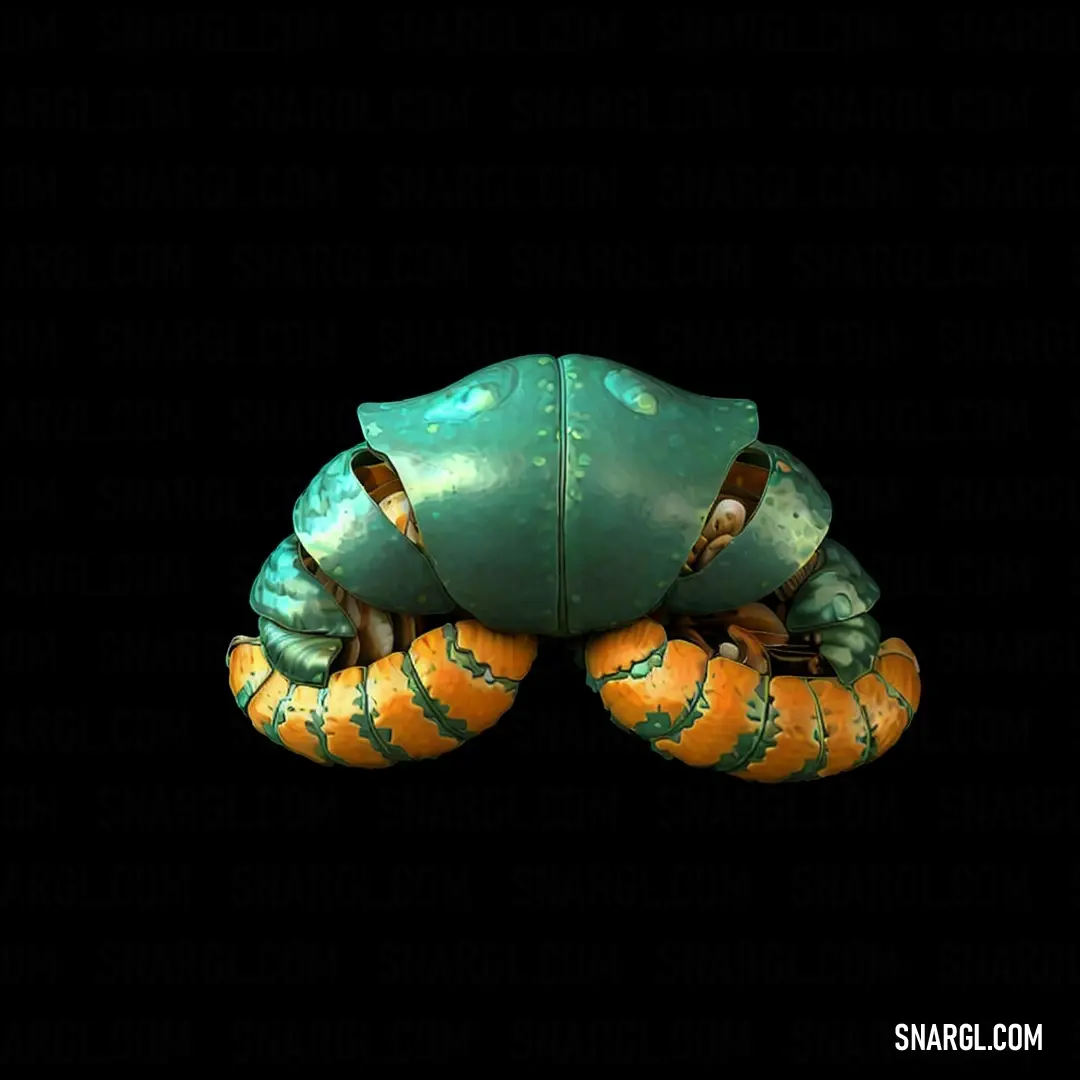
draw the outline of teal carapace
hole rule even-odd
[[[759,441],[757,407],[749,399],[705,397],[609,360],[582,354],[529,354],[489,365],[443,389],[403,400],[359,405],[356,443],[324,465],[294,505],[292,531],[264,563],[249,597],[258,618],[258,638],[234,638],[227,652],[230,691],[255,728],[280,745],[320,763],[372,768],[438,757],[490,727],[512,704],[546,637],[559,637],[620,729],[643,736],[662,757],[760,782],[802,781],[845,772],[887,752],[909,724],[922,696],[918,661],[903,639],[886,637],[872,614],[880,589],[847,548],[830,538],[832,501],[812,472],[786,449]]]
[[[440,391],[402,401],[359,406],[358,415],[367,446],[386,458],[398,473],[411,502],[427,556],[449,598],[493,630],[567,636],[615,627],[657,608],[670,591],[736,456],[757,438],[757,408],[751,401],[700,396],[605,359],[577,354],[558,357],[533,354],[492,365]]]
[[[673,611],[695,615],[734,609],[756,600],[780,587],[809,561],[823,541],[831,521],[831,500],[809,469],[788,452],[776,446],[754,442],[752,451],[769,472],[756,512],[721,555],[697,573],[680,578],[673,586],[666,602]]]
[[[303,566],[296,535],[289,535],[267,558],[250,591],[249,602],[255,613],[286,629],[302,633],[320,633],[350,638],[355,631],[348,617],[333,598]]]
[[[435,614],[450,612],[454,607],[431,564],[418,547],[400,533],[367,494],[354,473],[352,466],[377,460],[363,443],[337,456],[318,473],[294,507],[293,520],[295,534],[323,572],[349,592],[373,606],[389,611],[419,614]]]
[[[822,544],[824,563],[801,587],[792,599],[786,622],[789,630],[796,633],[816,630],[826,626],[845,622],[866,614],[879,599],[880,589],[873,579],[844,546],[831,539]]]

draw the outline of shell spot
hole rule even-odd
[[[424,412],[424,420],[430,423],[457,423],[470,421],[495,408],[503,402],[516,388],[518,377],[516,369],[509,365],[501,365],[483,372],[481,377],[450,388],[438,396]]]
[[[648,390],[639,375],[626,369],[617,369],[607,373],[603,380],[605,388],[618,402],[631,411],[640,415],[653,416],[659,412],[659,403],[655,395]]]
[[[455,391],[425,411],[425,419],[432,422],[459,422],[471,419],[478,414],[494,408],[499,400],[494,388],[489,385],[475,384]]]

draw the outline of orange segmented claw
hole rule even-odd
[[[519,683],[529,671],[538,650],[535,636],[499,634],[470,619],[430,630],[413,640],[408,649],[388,654],[366,666],[354,666],[332,673],[325,688],[295,684],[272,668],[258,640],[235,643],[229,655],[230,686],[237,702],[258,730],[286,748],[319,763],[379,769],[401,761],[437,758],[495,724],[514,702]]]
[[[872,670],[854,681],[850,689],[837,679],[770,675],[764,651],[751,634],[732,632],[747,650],[749,665],[720,655],[711,657],[695,643],[669,639],[662,626],[648,618],[592,638],[584,650],[588,677],[616,723],[648,740],[659,753],[696,767],[711,768],[749,780],[772,782],[813,779],[847,771],[882,755],[895,744],[917,710],[921,693],[918,666],[913,653],[899,638],[890,638],[881,644]]]

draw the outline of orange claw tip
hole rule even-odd
[[[910,718],[907,708],[890,693],[886,681],[876,673],[869,673],[856,680],[853,687],[868,720],[875,757],[882,755],[896,743],[908,724]]]
[[[243,645],[259,645],[261,641],[260,637],[245,635],[236,635],[230,641],[226,653],[226,664],[228,664],[232,655],[237,648]]]
[[[259,643],[259,639],[248,639],[234,638],[227,655],[230,689],[234,697],[240,698],[246,687],[250,689],[247,700],[268,676],[272,669]],[[240,701],[241,707],[246,706],[246,701]]]
[[[490,630],[477,620],[464,620],[456,624],[456,637],[458,646],[472,655],[478,663],[486,665],[495,677],[517,681],[522,680],[528,673],[537,656],[538,642],[536,636],[524,634],[505,634]]]
[[[921,671],[917,658],[909,646],[901,639],[897,637],[891,637],[882,642],[879,648],[879,656],[890,655],[895,654],[904,656],[911,661],[914,666],[917,673]]]
[[[650,618],[643,618],[623,627],[593,637],[586,646],[585,657],[588,675],[595,681],[627,670],[661,648],[667,640],[667,635],[661,625]]]
[[[708,661],[703,691],[703,702],[696,717],[673,738],[659,738],[653,745],[660,752],[692,766],[731,768],[741,762],[751,751],[759,734],[764,708],[759,692],[763,684],[763,677],[745,665],[723,657],[716,657]]]
[[[882,644],[874,664],[874,670],[901,695],[910,707],[912,713],[917,711],[921,698],[921,680],[917,661],[912,651],[904,642],[897,638],[891,638]]]
[[[706,672],[707,656],[697,645],[681,640],[669,641],[660,665],[652,668],[643,676],[613,679],[603,684],[599,694],[613,719],[622,726],[648,736],[650,727],[654,728],[656,734],[666,733],[684,717],[697,697]],[[667,724],[663,722],[660,713],[667,716]]]

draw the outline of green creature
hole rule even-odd
[[[602,358],[527,355],[490,366],[437,393],[357,409],[364,439],[321,469],[294,507],[292,532],[268,558],[250,592],[260,637],[233,639],[227,657],[232,693],[257,730],[314,761],[376,768],[441,755],[494,724],[511,704],[535,657],[539,635],[577,640],[588,678],[617,724],[643,737],[663,756],[765,782],[832,776],[874,759],[894,744],[919,706],[920,682],[915,656],[897,637],[883,641],[870,611],[880,591],[848,550],[826,536],[832,515],[829,497],[808,469],[786,450],[760,442],[754,402],[699,396]]]

